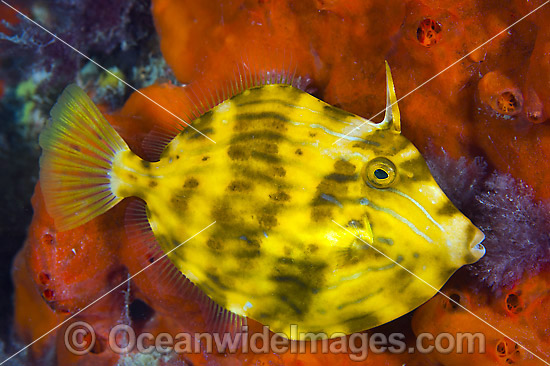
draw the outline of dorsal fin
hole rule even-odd
[[[369,119],[361,118],[356,121],[355,125],[351,126],[345,134],[333,143],[336,143],[347,137],[350,138],[364,138],[364,136],[369,134],[374,130],[389,130],[397,133],[401,133],[400,113],[398,108],[395,90],[390,68],[386,60],[385,64],[386,76],[386,100],[385,117],[381,122],[377,123]],[[379,111],[374,117],[380,114],[383,111]]]
[[[379,129],[389,129],[398,133],[401,133],[400,113],[398,108],[396,95],[392,76],[390,68],[387,61],[385,61],[386,77],[386,87],[387,91],[386,100],[386,111],[384,119],[379,125]]]
[[[220,76],[216,79],[208,77],[196,80],[181,89],[186,98],[181,119],[186,122],[173,118],[171,124],[155,127],[143,142],[143,147],[147,160],[157,161],[168,143],[189,124],[202,115],[224,101],[250,88],[272,84],[281,84],[290,85],[303,90],[307,87],[309,82],[307,78],[296,74],[297,70],[290,56],[274,57],[274,61],[258,60],[246,57],[234,67],[232,75]]]

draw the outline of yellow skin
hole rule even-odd
[[[484,253],[482,233],[454,207],[435,182],[418,150],[400,132],[400,116],[388,67],[388,105],[384,122],[377,124],[331,106],[294,87],[280,84],[259,86],[247,89],[218,105],[191,124],[214,140],[214,144],[190,128],[185,129],[168,144],[158,162],[146,162],[132,152],[85,97],[74,88],[64,94],[52,112],[53,124],[42,135],[42,180],[47,204],[58,226],[66,229],[77,226],[108,209],[125,197],[138,196],[146,202],[148,219],[157,241],[164,252],[168,252],[214,221],[214,226],[168,255],[171,262],[188,278],[218,304],[239,315],[252,318],[293,339],[300,339],[301,334],[289,334],[290,324],[296,324],[300,332],[326,332],[330,337],[365,330],[390,321],[412,310],[433,296],[436,290],[413,276],[409,270],[438,290],[461,265],[477,261]],[[97,151],[86,151],[86,145],[69,155],[58,141],[69,138],[59,132],[79,128],[78,108],[87,111],[82,118],[98,128],[69,141],[74,144],[104,133],[105,138],[96,141]],[[82,154],[99,157],[82,162],[88,165],[77,172],[58,161],[70,162]],[[98,185],[95,195],[81,182],[92,182]],[[360,240],[343,230],[334,221],[352,231]],[[105,186],[111,187],[108,196],[103,191]],[[74,203],[75,194],[83,198]]]

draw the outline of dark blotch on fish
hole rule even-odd
[[[207,240],[207,246],[211,249],[215,251],[219,251],[222,247],[220,241],[217,239],[212,237]]]
[[[252,186],[249,182],[241,180],[236,180],[231,182],[230,182],[227,188],[229,191],[236,192],[245,192],[250,191],[250,190]]]
[[[185,188],[196,188],[199,184],[199,183],[196,178],[191,177],[186,180],[183,186]]]
[[[262,228],[264,228],[268,229],[273,227],[277,225],[277,221],[276,217],[272,215],[266,214],[267,215],[262,215],[259,220],[259,224],[260,224]]]
[[[211,124],[213,120],[214,111],[212,110],[208,110],[210,111],[205,112],[202,116],[192,123],[198,129],[203,129]]]
[[[282,167],[273,167],[272,171],[274,176],[280,177],[284,177],[286,174],[286,170]]]
[[[336,173],[346,175],[352,175],[354,174],[356,169],[355,165],[343,160],[339,160],[334,163],[335,174]]]
[[[331,213],[332,215],[332,210],[330,209],[334,206],[327,207],[327,206],[317,206],[312,209],[312,213],[311,215],[312,219],[314,222],[318,222],[324,220],[328,220],[332,218]]]
[[[272,200],[277,201],[284,202],[289,200],[290,198],[290,196],[286,193],[281,191],[273,194],[270,194],[269,196]]]
[[[318,245],[314,244],[309,244],[311,245],[308,245],[307,249],[309,253],[313,253],[317,252],[319,248]]]
[[[453,204],[449,201],[447,201],[438,209],[437,214],[437,215],[442,216],[451,216],[455,214],[456,214],[457,210]]]
[[[179,213],[180,215],[187,211],[188,205],[187,198],[184,196],[178,195],[174,195],[171,199],[170,201],[175,211]]]
[[[226,291],[230,289],[229,285],[222,282],[219,276],[214,274],[210,271],[206,271],[206,274],[209,279],[222,290]]]
[[[250,151],[244,147],[242,146],[233,145],[229,147],[228,152],[229,157],[233,160],[245,160],[249,159],[250,155]]]

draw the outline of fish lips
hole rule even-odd
[[[485,239],[485,235],[481,230],[476,227],[475,230],[476,231],[474,237],[470,243],[469,245],[470,251],[471,256],[472,255],[473,259],[472,261],[467,263],[471,263],[475,262],[481,258],[485,255],[486,251],[485,247],[481,244],[484,240]]]

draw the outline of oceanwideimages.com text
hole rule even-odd
[[[412,353],[416,352],[423,353],[437,352],[442,353],[485,353],[485,336],[481,333],[441,333],[437,334],[425,333],[418,334],[414,345],[406,344],[404,333],[355,333],[348,335],[341,333],[328,334],[324,333],[299,333],[298,325],[290,325],[290,334],[303,340],[294,342],[281,333],[270,333],[268,327],[264,326],[261,333],[248,333],[248,327],[244,325],[239,332],[217,333],[191,333],[183,332],[175,334],[165,333],[154,334],[145,332],[138,335],[130,325],[119,324],[111,328],[108,338],[108,347],[117,354],[137,353],[148,354],[155,352],[160,354],[175,353],[191,354],[196,353],[251,353],[256,354],[277,353],[347,354],[352,361],[365,361],[370,353]],[[77,355],[83,355],[91,351],[96,341],[95,330],[86,322],[75,322],[67,327],[65,333],[65,345],[70,352]]]

